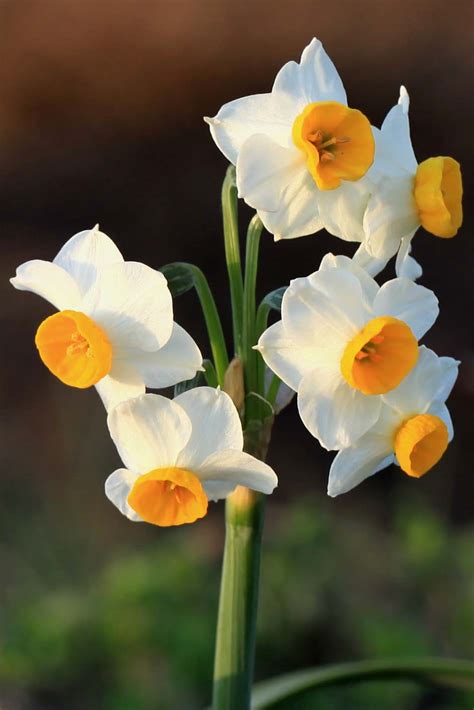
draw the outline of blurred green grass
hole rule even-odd
[[[199,536],[192,527],[165,532],[156,531],[156,543],[147,541],[140,550],[117,544],[110,559],[93,567],[76,541],[60,534],[54,523],[40,517],[42,528],[35,531],[35,511],[31,509],[25,538],[10,531],[9,545],[0,547],[0,561],[7,580],[2,593],[1,618],[0,706],[6,710],[86,709],[97,710],[183,710],[206,707],[210,693],[215,617],[220,569],[220,552],[216,543],[221,522],[219,514],[203,522]],[[384,531],[370,519],[331,518],[315,499],[271,509],[264,547],[256,677],[263,678],[304,666],[369,657],[435,655],[474,657],[474,607],[473,530],[450,528],[420,501],[398,502],[391,529]],[[373,683],[319,691],[294,702],[281,703],[281,709],[410,709],[448,710],[473,706],[474,694],[422,688],[413,683]],[[25,558],[27,548],[44,571],[33,575],[32,566]]]

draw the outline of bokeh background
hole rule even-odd
[[[269,90],[276,72],[288,59],[297,59],[313,35],[320,37],[343,77],[350,100],[379,126],[403,82],[410,92],[412,134],[418,160],[447,153],[462,161],[465,181],[465,224],[456,240],[440,240],[419,232],[414,252],[425,268],[422,283],[438,293],[442,314],[425,342],[439,353],[457,356],[463,364],[450,404],[457,435],[442,462],[421,481],[413,481],[392,467],[341,498],[330,500],[324,492],[331,458],[300,424],[294,403],[278,417],[269,457],[281,484],[269,502],[264,547],[256,678],[316,664],[371,657],[435,654],[472,658],[474,651],[473,401],[471,188],[473,3],[468,0],[332,0],[260,1],[160,0],[0,0],[0,197],[2,365],[1,369],[0,586],[0,708],[4,710],[191,710],[209,703],[218,584],[223,537],[223,504],[214,505],[206,520],[185,529],[161,530],[128,522],[103,496],[103,480],[120,462],[108,435],[102,405],[94,391],[78,392],[63,386],[42,367],[33,344],[35,329],[52,309],[38,297],[14,291],[8,282],[18,264],[32,258],[51,259],[68,237],[99,222],[128,258],[157,267],[179,259],[194,262],[207,272],[230,337],[229,306],[223,255],[219,193],[227,163],[212,142],[201,116],[215,114],[224,101]],[[284,708],[451,710],[473,707],[473,696],[396,682],[384,687],[374,683],[314,694]],[[259,286],[260,295],[316,268],[325,251],[351,254],[354,247],[323,234],[275,245],[268,234],[263,240]],[[191,292],[175,302],[176,317],[208,354],[201,313]],[[242,205],[242,227],[251,213]]]

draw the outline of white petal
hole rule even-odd
[[[296,393],[294,389],[290,388],[284,381],[279,384],[277,395],[274,404],[274,410],[275,414],[278,414],[290,404]],[[264,380],[265,390],[268,391],[274,376],[274,374],[270,368],[266,366],[264,372]]]
[[[67,241],[52,262],[66,270],[76,282],[82,295],[86,293],[104,266],[124,261],[122,255],[112,240],[106,235],[98,230],[98,225],[92,229],[79,232]]]
[[[353,338],[371,317],[367,302],[359,280],[356,276],[346,269],[331,269],[315,272],[308,277],[293,280],[283,296],[282,303],[282,317],[288,336],[308,345],[313,344],[318,347],[334,349],[338,351],[343,350],[348,341]]]
[[[259,215],[267,231],[274,235],[275,241],[282,239],[292,239],[311,234],[323,228],[319,215],[317,205],[317,187],[308,170],[303,170],[288,186],[281,195],[281,201],[278,210],[270,212],[271,211],[258,210]]]
[[[104,327],[116,351],[138,348],[149,352],[154,351],[161,347],[169,340],[173,325],[173,310],[171,294],[168,288],[166,279],[163,274],[143,264],[135,262],[123,262],[101,268],[100,276],[91,288],[84,300],[84,306],[93,319]]]
[[[120,511],[124,515],[133,522],[141,522],[141,518],[137,514],[129,505],[127,501],[128,496],[137,476],[127,469],[122,468],[115,471],[106,479],[105,486],[105,492],[107,497]]]
[[[202,482],[207,495],[214,500],[228,496],[230,486],[242,485],[257,491],[267,494],[272,493],[278,482],[276,474],[267,464],[244,452],[228,449],[217,451],[209,456],[202,464],[197,474]]]
[[[382,125],[381,129],[384,136],[390,143],[392,150],[394,160],[410,172],[415,173],[417,168],[417,161],[413,149],[410,134],[409,115],[408,117],[409,105],[409,96],[404,86],[401,86],[398,104],[393,107],[387,115]]]
[[[364,269],[370,276],[374,277],[380,273],[386,266],[389,259],[377,259],[369,254],[364,243],[362,243],[356,251],[353,257],[354,263]]]
[[[332,497],[348,492],[367,478],[391,464],[394,459],[392,448],[387,438],[375,436],[370,433],[362,437],[354,446],[341,450],[333,461],[330,471],[328,485],[328,495]]]
[[[158,389],[168,387],[193,378],[198,370],[202,369],[202,356],[196,344],[189,334],[178,324],[174,322],[171,337],[163,347],[154,352],[144,352],[140,350],[131,350],[127,352],[127,359],[140,373],[147,387]]]
[[[111,372],[96,384],[95,386],[107,411],[109,411],[119,403],[145,393],[145,386],[143,378],[134,366],[124,361],[114,361]]]
[[[422,268],[416,260],[410,255],[411,249],[411,242],[413,235],[413,233],[402,238],[399,250],[396,258],[395,271],[397,276],[407,278],[414,281],[421,277],[422,273],[423,273]]]
[[[280,320],[268,328],[261,336],[258,343],[258,350],[271,371],[275,373],[291,388],[296,391],[303,377],[314,369],[315,361],[318,356],[318,349],[312,344],[305,345],[297,342],[288,336]]]
[[[239,197],[244,198],[247,204],[255,208],[270,211],[275,211],[279,208],[283,192],[288,185],[302,173],[306,171],[304,154],[295,147],[283,148],[265,134],[255,134],[247,139],[242,146],[238,156],[236,178]]]
[[[448,432],[448,441],[451,442],[454,436],[454,432],[453,423],[448,409],[445,404],[441,404],[437,402],[432,405],[428,411],[429,414],[439,417],[445,424],[447,428]]]
[[[363,220],[365,211],[369,202],[371,185],[362,179],[356,182],[342,182],[340,186],[334,190],[319,191],[317,195],[319,215],[325,229],[333,235],[352,242],[362,242],[364,238]]]
[[[440,358],[431,350],[422,345],[419,349],[419,357],[416,366],[400,384],[397,388],[383,396],[383,400],[391,407],[398,411],[402,417],[426,412],[434,401],[443,402],[447,399],[456,379],[459,363],[451,358]]]
[[[191,421],[182,408],[174,402],[156,394],[145,394],[119,404],[109,413],[108,424],[111,436],[126,467],[136,474],[146,473],[158,468],[171,467],[175,466],[179,454],[191,437]]]
[[[413,195],[413,178],[407,174],[407,176],[394,178],[386,178],[381,181],[370,197],[363,219],[363,230],[365,234],[365,247],[370,255],[379,259],[389,259],[397,253],[402,239],[413,234],[420,225],[419,219]]]
[[[400,319],[409,325],[416,338],[420,339],[433,325],[439,313],[438,300],[432,291],[405,278],[398,278],[387,282],[382,286],[377,295],[373,305],[374,313],[380,316],[388,315]]]
[[[359,281],[363,292],[368,303],[372,304],[379,289],[379,285],[369,274],[366,269],[355,260],[343,255],[335,255],[328,253],[323,258],[319,267],[319,271],[325,271],[332,268],[344,269],[352,273]]]
[[[302,111],[306,105],[313,102],[331,100],[347,105],[347,99],[343,84],[333,63],[326,53],[320,41],[314,38],[311,42],[303,51],[300,64],[292,61],[285,64],[276,77],[272,91],[275,94],[283,94],[291,98],[298,113]]]
[[[265,134],[284,147],[291,145],[291,135],[292,123],[297,112],[286,115],[285,111],[281,112],[282,104],[269,93],[240,98],[223,105],[214,118],[204,118],[210,126],[211,135],[218,147],[231,163],[236,164],[239,152],[246,139],[255,134]]]
[[[75,282],[69,274],[61,268],[53,263],[41,260],[31,260],[17,267],[16,276],[9,281],[17,290],[30,291],[40,296],[48,301],[59,310],[81,310],[81,295]]]
[[[368,396],[349,386],[343,378],[338,367],[331,372],[317,368],[304,377],[298,390],[298,409],[303,422],[313,436],[317,438],[322,446],[329,450],[344,448],[350,446],[371,428],[378,419],[382,404],[380,397],[376,396]]]
[[[242,425],[236,408],[231,399],[227,394],[220,390],[208,387],[199,387],[183,393],[173,400],[186,412],[192,425],[192,432],[190,437],[180,453],[177,465],[194,471],[201,465],[204,460],[214,452],[229,448],[242,450],[243,442]]]

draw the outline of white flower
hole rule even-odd
[[[67,385],[83,388],[95,385],[107,409],[119,402],[145,392],[145,387],[162,388],[193,377],[202,365],[201,354],[191,337],[173,321],[172,299],[165,277],[160,273],[141,263],[125,261],[112,240],[96,228],[77,233],[67,242],[52,262],[33,260],[20,265],[11,283],[16,289],[31,291],[43,297],[59,310],[39,326],[35,340],[41,359],[51,372]]]
[[[236,409],[229,396],[221,391],[206,386],[187,391],[171,401],[159,395],[146,394],[120,404],[109,413],[108,424],[111,435],[126,468],[118,469],[108,477],[105,486],[106,496],[132,521],[143,521],[162,526],[176,525],[193,522],[206,514],[209,500],[216,500],[227,497],[239,484],[270,495],[277,484],[277,477],[268,465],[243,451],[243,439],[241,423]]]
[[[452,422],[445,402],[451,391],[457,376],[459,362],[449,357],[439,357],[422,345],[417,365],[398,388],[382,397],[383,405],[378,422],[351,447],[340,450],[331,467],[328,486],[328,495],[335,496],[349,491],[368,477],[395,462],[410,476],[418,478],[424,475],[440,460],[453,436]]]
[[[364,241],[355,258],[362,265],[368,266],[368,258],[382,261],[381,265],[398,252],[396,268],[398,275],[416,278],[422,273],[417,263],[409,256],[412,237],[420,226],[436,236],[447,238],[455,236],[462,223],[462,181],[459,163],[450,157],[435,157],[418,164],[411,143],[408,113],[410,97],[402,85],[398,104],[391,109],[384,121],[377,142],[377,157],[374,169],[382,177],[373,191],[363,218]]]
[[[361,180],[373,163],[375,146],[373,131],[367,118],[359,111],[347,107],[346,93],[337,71],[318,40],[314,38],[303,52],[300,64],[290,60],[277,74],[271,93],[244,97],[225,104],[214,118],[206,118],[217,146],[236,167],[238,195],[256,209],[266,228],[276,239],[293,238],[310,234],[324,227],[332,233],[350,241],[361,241],[363,237],[362,220],[369,196],[370,185]]]
[[[282,320],[271,326],[263,333],[257,346],[267,365],[287,384],[298,393],[298,409],[304,424],[326,449],[337,449],[349,446],[373,426],[379,417],[382,404],[380,395],[397,387],[415,365],[418,357],[417,340],[432,326],[438,314],[437,300],[433,292],[404,278],[397,278],[380,286],[348,257],[327,254],[322,261],[319,270],[307,277],[292,281],[282,300]]]

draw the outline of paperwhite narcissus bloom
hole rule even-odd
[[[277,477],[268,465],[243,451],[243,439],[241,423],[236,409],[229,396],[221,391],[206,386],[187,391],[171,401],[159,395],[145,394],[120,404],[109,413],[108,423],[111,436],[126,467],[111,474],[105,484],[106,496],[132,521],[143,521],[162,526],[192,523],[206,514],[209,500],[216,500],[227,497],[239,484],[270,495],[277,484]]]
[[[418,339],[432,326],[438,314],[438,302],[433,292],[404,278],[393,279],[381,287],[362,269],[347,257],[328,254],[322,260],[319,270],[307,277],[292,281],[282,299],[281,320],[267,329],[262,335],[257,346],[267,365],[298,394],[298,409],[304,424],[326,449],[337,449],[350,446],[376,423],[382,406],[380,395],[395,389],[416,364],[418,357]]]
[[[409,255],[411,239],[420,225],[435,236],[446,238],[455,236],[462,223],[462,181],[459,163],[452,158],[440,156],[428,159],[418,165],[411,142],[408,112],[410,98],[402,85],[398,104],[391,109],[384,121],[377,143],[377,171],[384,175],[373,191],[363,218],[364,238],[363,244],[355,259],[367,267],[367,258],[381,261],[381,265],[398,252],[396,268],[398,275],[416,279],[421,273],[420,267]]]
[[[195,343],[182,327],[173,322],[172,298],[164,275],[138,262],[126,262],[112,240],[96,228],[77,233],[65,244],[52,262],[33,260],[21,265],[11,283],[16,289],[34,292],[49,301],[59,312],[47,318],[38,328],[35,340],[42,361],[54,375],[67,385],[83,388],[95,385],[107,409],[121,401],[145,392],[145,387],[162,388],[193,377],[202,365],[202,357]]]
[[[371,475],[396,462],[407,475],[418,478],[424,475],[440,460],[453,436],[452,422],[445,402],[451,391],[457,377],[459,362],[449,357],[439,357],[422,345],[417,365],[398,388],[382,397],[383,405],[379,419],[375,425],[351,447],[340,450],[331,467],[328,486],[328,495],[334,496],[347,492]]]
[[[313,39],[303,52],[300,64],[290,60],[277,74],[271,93],[244,97],[225,104],[214,118],[206,118],[217,146],[236,167],[237,185],[240,197],[256,209],[266,228],[277,239],[292,238],[310,234],[324,227],[330,232],[350,241],[362,241],[362,218],[369,195],[368,188],[360,182],[373,162],[375,147],[373,132],[368,120],[360,111],[348,108],[345,90],[337,71],[318,40]]]

